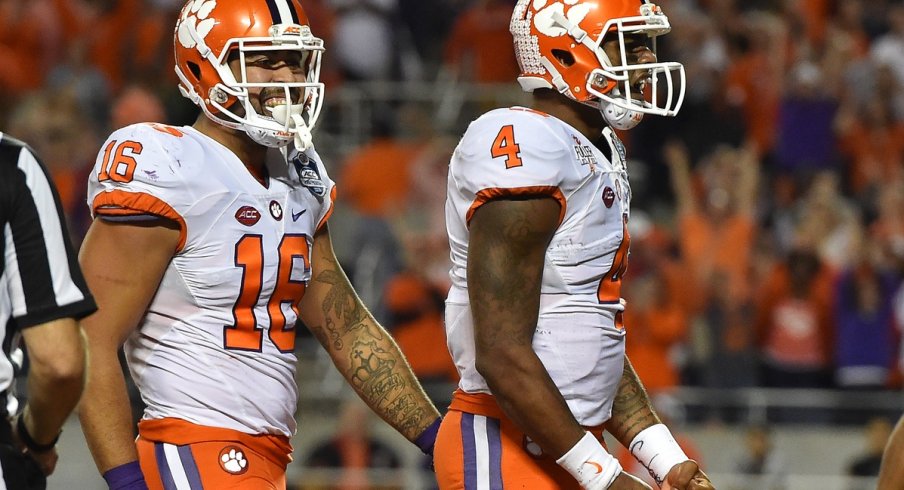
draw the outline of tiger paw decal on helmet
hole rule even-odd
[[[567,30],[563,27],[557,24],[554,19],[555,14],[559,14],[563,15],[570,21],[576,25],[580,24],[590,11],[592,5],[585,3],[581,3],[577,0],[564,0],[562,3],[557,1],[549,4],[544,0],[534,2],[535,6],[538,10],[534,18],[534,23],[537,30],[546,35],[552,37],[562,36],[567,34]],[[566,11],[566,5],[569,6]]]
[[[196,38],[192,35],[192,31],[196,32],[198,37],[202,40],[206,37],[216,22],[215,18],[210,18],[210,14],[216,6],[217,0],[191,0],[181,11],[177,35],[178,40],[182,46],[189,49],[194,48],[197,44]]]

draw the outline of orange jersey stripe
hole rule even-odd
[[[337,194],[337,189],[334,184],[330,192],[330,205],[327,211],[324,216],[317,225],[315,232],[321,229],[331,215],[333,211],[336,200]]]
[[[187,228],[184,218],[174,209],[170,205],[156,197],[146,193],[117,190],[111,190],[97,195],[92,204],[92,208],[97,215],[106,216],[130,216],[150,214],[170,219],[178,223],[180,228],[180,239],[176,249],[177,253],[184,248],[187,236]]]
[[[469,224],[474,214],[479,207],[492,200],[509,197],[545,196],[549,196],[557,200],[560,205],[560,212],[558,225],[562,224],[566,211],[566,200],[560,189],[555,186],[527,186],[529,187],[505,188],[488,188],[480,190],[477,194],[466,215],[466,223]]]

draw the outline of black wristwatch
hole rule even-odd
[[[20,414],[17,418],[16,427],[19,439],[25,446],[29,450],[36,453],[45,452],[53,449],[58,441],[62,431],[59,432],[50,443],[45,444],[41,444],[34,440],[28,432],[24,422],[24,414]]]

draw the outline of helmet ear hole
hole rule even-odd
[[[551,52],[556,61],[557,61],[563,66],[567,68],[575,64],[576,61],[574,55],[570,52],[565,50],[557,49],[553,49]]]
[[[191,73],[194,77],[196,80],[200,80],[201,76],[201,70],[200,66],[196,63],[189,61],[188,60],[187,65]]]

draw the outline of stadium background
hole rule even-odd
[[[674,30],[660,42],[660,58],[681,61],[687,69],[688,94],[679,117],[668,120],[651,117],[625,137],[633,188],[632,255],[625,288],[629,354],[663,414],[696,452],[719,489],[857,489],[874,485],[868,475],[890,427],[904,409],[901,343],[904,306],[904,3],[888,0],[662,0]],[[441,318],[448,263],[442,211],[448,158],[467,122],[486,109],[527,102],[513,80],[517,73],[507,29],[512,0],[302,0],[315,34],[325,39],[326,106],[314,139],[339,187],[339,207],[331,222],[337,253],[363,298],[398,339],[430,393],[441,406],[449,399],[455,375],[444,346]],[[104,137],[115,128],[143,120],[190,125],[198,111],[175,90],[171,34],[181,0],[0,0],[0,129],[32,144],[50,168],[61,194],[76,244],[88,226],[85,179]],[[301,424],[289,480],[297,488],[428,488],[418,451],[378,422],[371,425],[303,330],[300,344]],[[60,463],[49,488],[103,488],[73,417],[61,438]],[[370,437],[369,445],[346,434]],[[765,457],[749,459],[759,446]]]

